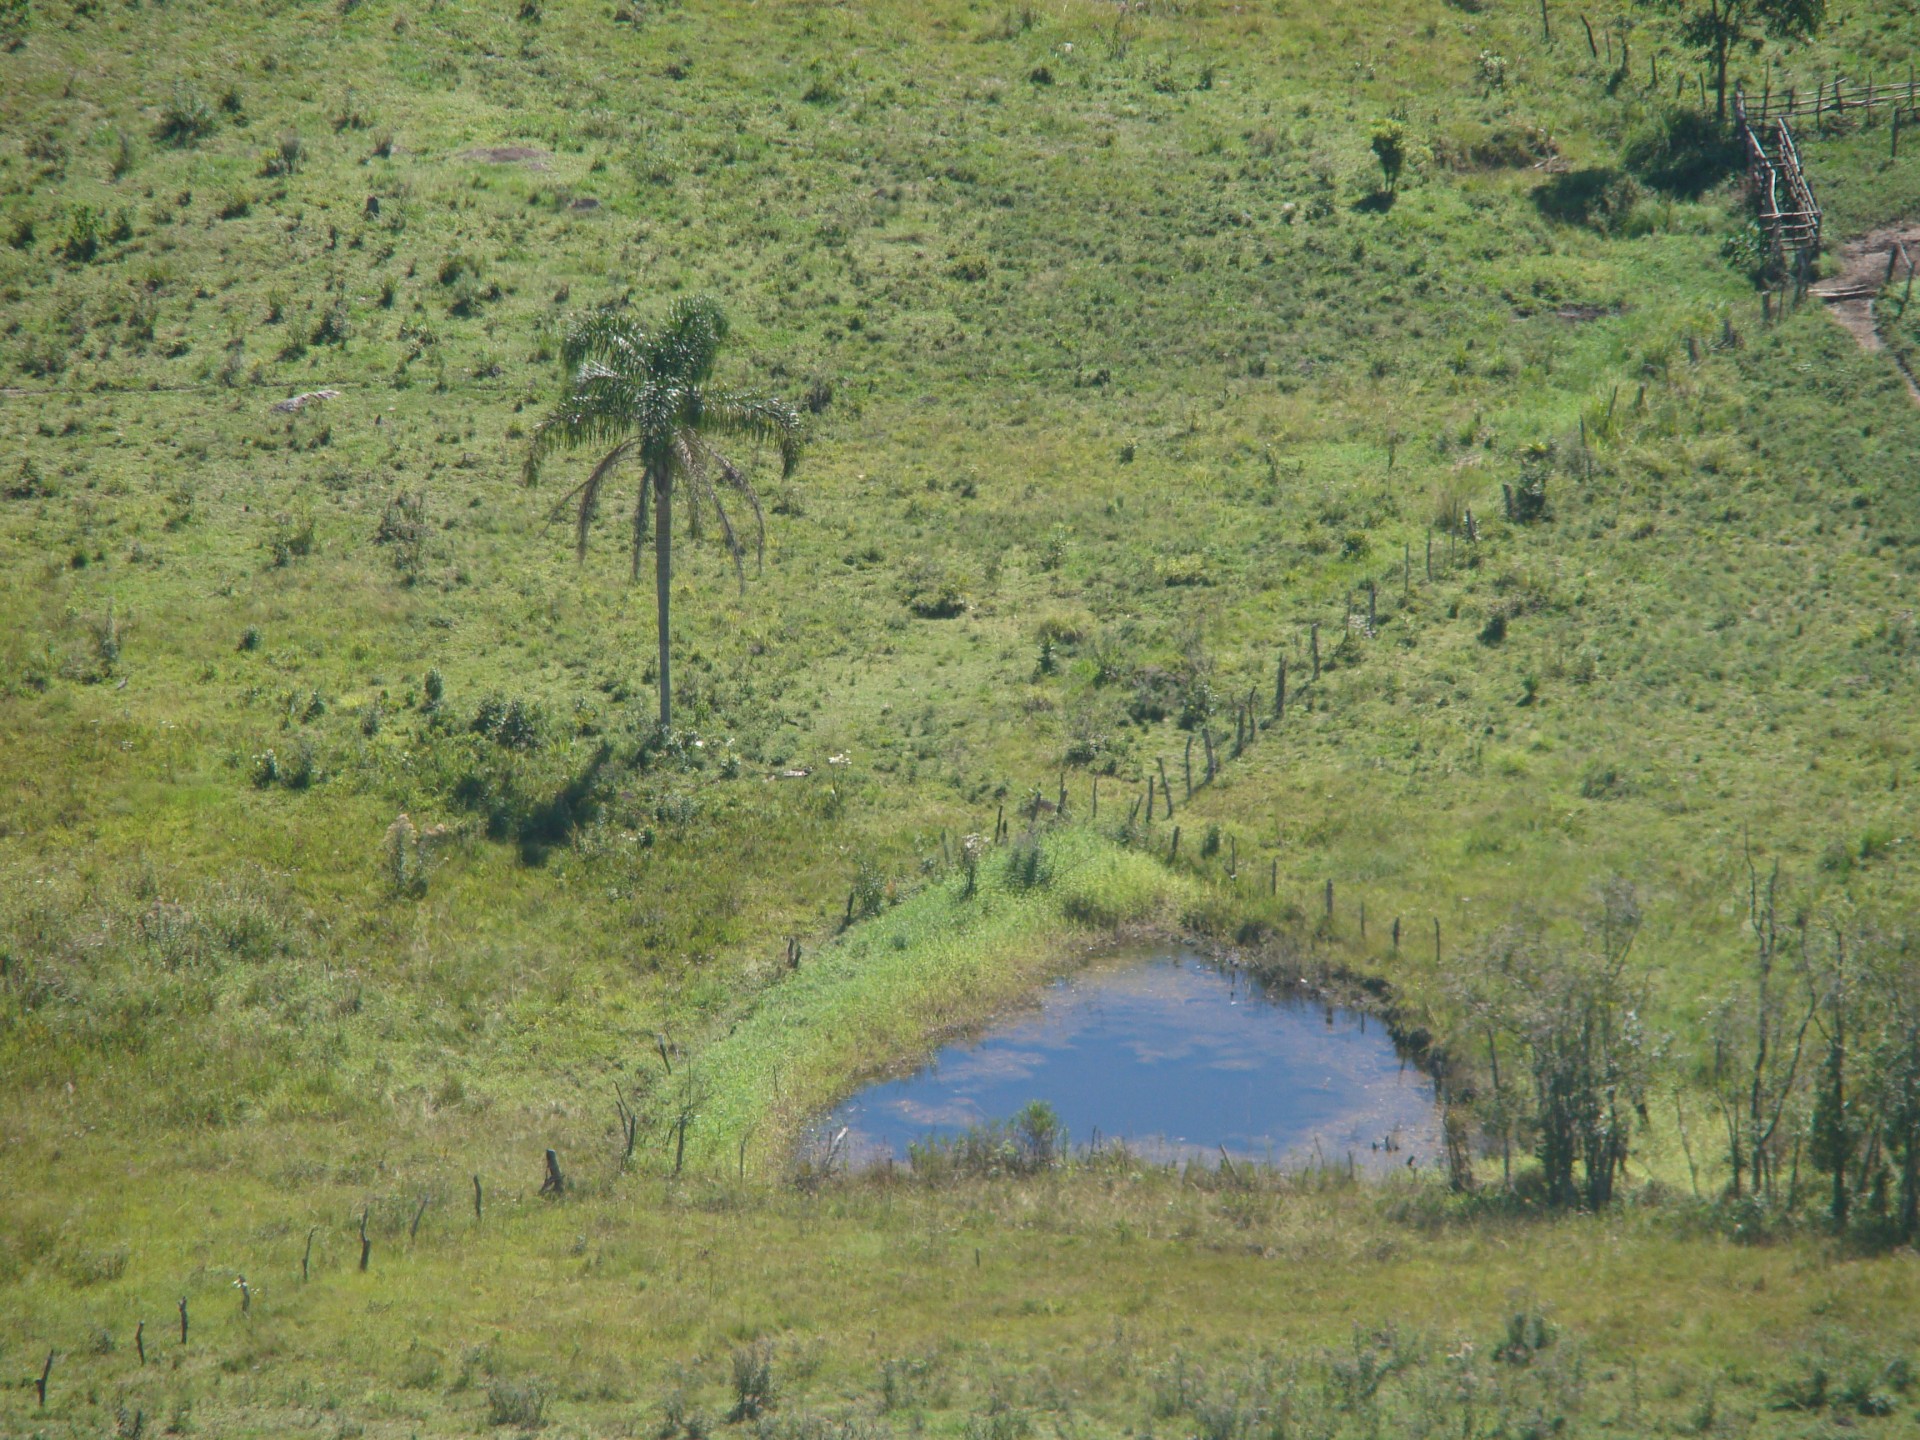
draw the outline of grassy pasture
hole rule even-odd
[[[1356,1432],[1483,1392],[1513,1434],[1536,1408],[1588,1429],[1823,1433],[1853,1402],[1782,1407],[1805,1361],[1873,1372],[1914,1349],[1907,1259],[1861,1259],[1806,1235],[1752,1248],[1694,1209],[1669,1116],[1655,1113],[1637,1208],[1600,1220],[1454,1214],[1431,1192],[1092,1171],[1018,1186],[778,1188],[778,1145],[804,1108],[996,1006],[1115,921],[1268,927],[1320,961],[1384,976],[1443,1026],[1446,971],[1517,912],[1574,935],[1598,881],[1631,878],[1674,1084],[1690,1083],[1708,1014],[1744,970],[1742,846],[1782,861],[1793,907],[1908,923],[1918,414],[1891,369],[1809,307],[1770,324],[1724,244],[1744,218],[1724,172],[1665,163],[1678,50],[1664,22],[1596,7],[1596,34],[1636,18],[1625,82],[1557,9],[1550,46],[1527,7],[990,6],[35,3],[22,45],[0,59],[0,1074],[12,1193],[0,1212],[0,1361],[22,1378],[60,1350],[44,1415],[29,1386],[4,1393],[0,1432],[101,1433],[125,1410],[203,1433],[449,1433],[523,1420],[535,1385],[561,1433],[695,1432],[734,1406],[732,1352],[773,1336],[783,1425],[1026,1434],[1269,1425],[1294,1364],[1302,1415]],[[687,734],[649,750],[651,615],[612,515],[581,566],[546,516],[565,480],[520,486],[526,430],[554,392],[552,322],[580,306],[705,288],[735,316],[734,374],[807,404],[813,445],[793,482],[771,481],[767,563],[741,597],[714,537],[681,547],[674,642]],[[1076,829],[1057,843],[1102,874],[1098,894],[1009,892],[995,851],[979,906],[956,900],[958,846],[1064,780]],[[1875,122],[1805,141],[1836,237],[1915,213],[1920,171]],[[1904,65],[1914,16],[1892,5],[1771,62],[1774,82]],[[1265,724],[1284,657],[1288,713],[1188,798],[1183,717],[1231,740],[1231,703],[1254,692]],[[1515,1308],[1544,1307],[1565,1341],[1539,1369],[1490,1361]],[[663,1075],[658,1046],[699,1079],[689,1179],[668,1183],[668,1126],[693,1092]],[[1392,113],[1415,143],[1398,195],[1380,196],[1368,131]],[[1169,867],[1170,822],[1115,836],[1164,760],[1184,841]],[[1406,1366],[1377,1413],[1345,1390],[1359,1347]],[[618,1174],[614,1083],[646,1120],[635,1172]],[[1544,475],[1548,516],[1509,521],[1500,487]],[[558,1206],[533,1197],[548,1145],[576,1182]],[[187,1350],[158,1345],[182,1292],[198,1318]],[[341,395],[286,416],[272,402],[325,387]],[[377,1244],[368,1274],[354,1269],[362,1206]],[[725,1184],[744,1134],[759,1178]],[[466,1227],[471,1174],[495,1207]],[[290,1278],[317,1224],[314,1280]],[[156,1363],[129,1367],[139,1317]]]

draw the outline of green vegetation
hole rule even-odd
[[[943,1434],[1813,1434],[1911,1425],[1916,1331],[1904,1239],[1920,1224],[1910,857],[1920,416],[1895,369],[1809,306],[1763,313],[1741,199],[1685,17],[1607,4],[1543,41],[1537,8],[1410,0],[1379,7],[607,4],[360,0],[315,6],[0,1],[0,1127],[10,1164],[0,1261],[0,1433],[281,1434]],[[1058,1164],[1040,1114],[884,1176],[821,1175],[791,1145],[815,1108],[989,1016],[1127,926],[1179,930],[1374,996],[1447,1067],[1452,1178],[1158,1169],[1115,1154]],[[793,475],[790,416],[767,409],[728,458],[673,475],[765,497],[765,572],[738,595],[739,531],[658,546],[656,606],[637,604],[630,561],[543,535],[556,495],[521,483],[545,415],[598,339],[708,316],[679,381],[797,399],[808,465]],[[1920,213],[1920,156],[1891,159],[1885,116],[1845,112],[1802,140],[1836,239]],[[1806,43],[1728,48],[1731,80],[1786,86],[1907,66],[1911,13],[1840,14]],[[639,551],[672,532],[657,448],[573,507],[635,503]],[[599,457],[688,427],[619,404],[576,426]],[[1879,305],[1895,355],[1916,345],[1899,293]]]
[[[733,490],[752,507],[756,523],[756,560],[764,559],[764,519],[759,496],[743,470],[713,446],[714,434],[776,440],[780,446],[783,479],[791,476],[798,457],[800,423],[796,413],[779,400],[717,388],[709,382],[729,327],[722,309],[710,296],[675,303],[654,333],[640,330],[607,309],[569,324],[561,354],[572,375],[566,398],[534,431],[525,473],[536,478],[540,459],[557,448],[611,444],[582,483],[561,503],[576,510],[576,554],[585,559],[588,534],[605,489],[623,463],[638,463],[643,473],[634,511],[633,566],[636,579],[648,540],[649,498],[653,508],[651,537],[656,557],[657,654],[660,728],[671,732],[670,644],[672,497],[676,483],[686,488],[692,533],[697,536],[702,507],[714,510],[745,592],[744,550],[722,497],[722,488]]]

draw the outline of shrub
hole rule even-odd
[[[968,598],[958,577],[945,566],[929,560],[922,560],[914,565],[903,578],[903,597],[909,610],[921,618],[951,618],[963,614],[970,608]]]
[[[217,117],[214,107],[201,95],[183,88],[176,89],[163,111],[154,133],[157,140],[178,147],[190,146],[212,134],[217,126]]]
[[[525,1429],[535,1429],[543,1425],[546,1393],[539,1385],[529,1382],[510,1382],[496,1379],[488,1388],[488,1423],[493,1426],[513,1426]]]
[[[68,229],[61,246],[61,256],[70,263],[83,264],[92,261],[99,251],[102,239],[102,213],[93,206],[82,204],[73,207],[69,214]]]
[[[1370,140],[1371,148],[1382,171],[1384,187],[1388,193],[1395,192],[1407,157],[1407,140],[1405,128],[1398,120],[1388,119],[1374,126]]]
[[[425,491],[410,493],[402,491],[392,496],[385,505],[374,537],[376,544],[392,546],[392,563],[410,585],[417,579],[424,556],[424,547],[431,533],[431,525],[427,517]]]
[[[537,749],[541,740],[541,718],[537,706],[518,698],[506,699],[496,694],[484,697],[469,728],[475,733],[485,735],[503,748],[526,751]]]
[[[1036,836],[1021,836],[1009,846],[1005,873],[1008,886],[1017,892],[1044,887],[1050,879],[1051,869],[1041,840]]]
[[[284,568],[297,558],[306,556],[312,552],[314,545],[315,527],[311,517],[280,513],[271,518],[269,533],[263,542],[273,568]]]
[[[25,44],[31,21],[31,11],[30,0],[0,0],[0,51],[10,52],[18,49]]]
[[[878,915],[884,906],[886,895],[885,876],[870,858],[863,857],[858,863],[852,891],[852,913],[859,918],[868,918]]]
[[[731,1357],[732,1384],[736,1403],[728,1417],[734,1423],[758,1419],[774,1405],[776,1396],[773,1372],[773,1347],[770,1341],[758,1340],[749,1345],[735,1348]]]
[[[276,149],[268,153],[263,162],[261,172],[265,177],[281,177],[293,175],[297,170],[303,155],[303,145],[297,132],[288,130],[279,137]]]

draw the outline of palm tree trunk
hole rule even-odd
[[[671,494],[672,472],[670,466],[659,465],[652,478],[655,506],[654,537],[656,552],[656,592],[660,723],[663,733],[671,727],[670,643],[671,536]]]

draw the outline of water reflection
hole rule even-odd
[[[1156,953],[1103,963],[1053,985],[1031,1011],[971,1041],[948,1046],[915,1075],[870,1086],[824,1118],[810,1143],[817,1155],[833,1144],[836,1161],[859,1165],[906,1159],[910,1143],[1006,1119],[1035,1099],[1052,1105],[1076,1147],[1117,1139],[1154,1160],[1231,1157],[1279,1164],[1324,1163],[1374,1170],[1428,1164],[1438,1155],[1439,1132],[1432,1083],[1398,1054],[1384,1027],[1357,1012],[1327,1006],[1288,987],[1269,986],[1188,953]]]

